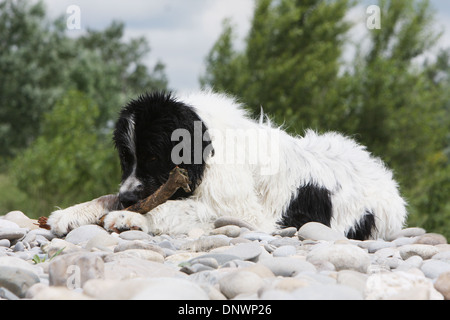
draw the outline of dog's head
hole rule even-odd
[[[191,184],[191,193],[200,184],[205,166],[205,157],[213,151],[206,127],[193,108],[176,99],[169,93],[158,92],[143,95],[136,99],[129,102],[121,111],[115,129],[113,139],[119,155],[122,171],[122,180],[119,192],[119,197],[121,204],[125,208],[152,194],[163,184],[167,181],[170,172],[176,165],[187,170]],[[179,189],[172,198],[174,199],[190,196],[184,190]]]

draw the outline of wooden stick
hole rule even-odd
[[[170,172],[168,180],[150,196],[125,209],[127,211],[137,212],[138,213],[145,214],[153,209],[169,200],[172,196],[179,188],[183,188],[186,192],[190,192],[191,190],[189,186],[190,183],[188,175],[186,170],[181,168],[177,166]]]

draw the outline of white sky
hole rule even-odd
[[[254,0],[43,0],[47,5],[49,13],[52,18],[66,14],[67,7],[71,5],[78,5],[81,11],[81,32],[87,28],[102,29],[109,25],[112,20],[119,20],[124,22],[126,27],[125,36],[130,37],[144,36],[150,42],[151,52],[147,59],[148,65],[153,65],[158,59],[165,64],[170,88],[180,91],[199,89],[198,78],[203,70],[204,60],[209,51],[221,32],[223,19],[230,18],[235,26],[239,39],[243,39],[246,35],[249,28],[254,6]],[[440,47],[450,47],[450,0],[430,0],[437,10],[437,18],[436,29],[446,31],[440,42]],[[352,30],[356,39],[364,33],[365,25],[365,8],[361,7],[351,11],[351,20],[361,21],[361,28],[357,27]],[[80,31],[68,31],[75,34]]]

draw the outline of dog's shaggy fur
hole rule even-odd
[[[55,233],[62,235],[77,226],[95,222],[106,213],[105,228],[112,230],[124,230],[135,228],[154,233],[185,233],[195,227],[210,229],[218,216],[233,216],[252,223],[261,230],[268,231],[281,227],[293,226],[298,228],[310,221],[320,222],[353,239],[387,238],[401,229],[407,216],[405,206],[391,173],[380,159],[372,157],[363,146],[335,132],[320,135],[308,129],[303,137],[293,137],[261,117],[260,121],[251,120],[237,101],[225,95],[208,92],[202,92],[176,98],[170,94],[162,93],[146,94],[131,102],[121,110],[114,134],[114,141],[118,151],[123,172],[119,195],[99,199],[52,213],[48,221]],[[189,172],[192,192],[178,191],[172,199],[145,215],[116,210],[130,205],[150,195],[166,181],[169,172],[177,164]]]

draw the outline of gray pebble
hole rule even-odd
[[[66,237],[65,240],[66,241],[76,245],[88,241],[100,233],[107,234],[109,233],[104,229],[97,225],[86,225],[77,228],[69,232]]]
[[[18,300],[19,298],[19,297],[7,289],[3,287],[1,288],[0,289],[0,299],[13,300]]]
[[[136,230],[128,230],[130,231],[126,231],[119,234],[119,236],[121,239],[133,241],[131,240],[151,240],[152,238],[150,235],[144,232]]]
[[[296,234],[297,230],[297,228],[293,227],[290,227],[286,228],[274,231],[272,234],[273,235],[278,235],[282,237],[292,237]]]
[[[322,261],[327,261],[332,263],[335,267],[337,271],[344,270],[351,270],[358,271],[365,274],[371,262],[370,255],[365,251],[359,247],[348,244],[333,244],[331,245],[323,245],[316,249],[310,251],[307,257],[308,261],[314,264],[319,263]]]
[[[256,243],[246,243],[242,244],[239,244],[229,249],[222,252],[223,254],[227,254],[235,256],[242,260],[253,260],[257,258],[262,252],[262,249],[260,245]]]
[[[25,248],[22,242],[18,241],[20,242],[17,242],[14,246],[13,251],[16,252],[21,252],[25,250]]]
[[[228,254],[220,253],[211,253],[203,255],[192,259],[188,261],[189,263],[193,264],[202,259],[213,259],[217,262],[219,266],[221,266],[227,262],[232,260],[241,259],[237,256]]]
[[[306,239],[313,240],[320,240],[333,241],[347,239],[344,235],[334,230],[329,227],[317,222],[310,222],[303,225],[298,231],[298,236],[301,241]]]
[[[259,262],[260,263],[271,270],[274,274],[276,276],[291,277],[296,275],[302,272],[316,272],[316,267],[311,263],[298,258],[290,257],[281,257],[277,258],[272,258],[264,259]]]
[[[9,248],[11,245],[10,241],[7,239],[1,239],[0,242],[0,247],[4,247]]]
[[[296,248],[293,246],[288,245],[286,246],[282,246],[277,248],[273,253],[273,257],[286,257],[291,256],[296,254]]]
[[[224,294],[227,298],[232,299],[240,294],[251,294],[255,293],[263,286],[264,282],[259,276],[252,272],[246,271],[237,271],[229,274],[219,280],[220,291]]]
[[[0,231],[0,239],[6,239],[11,241],[23,238],[26,234],[27,233],[27,229],[19,228],[1,228]]]
[[[28,289],[35,284],[40,282],[39,277],[34,273],[24,269],[7,266],[0,266],[0,288],[4,287],[15,295],[21,298],[24,298]]]
[[[11,221],[0,219],[0,230],[5,228],[14,229],[18,229],[21,227],[15,223]]]
[[[51,286],[64,286],[71,285],[72,289],[81,288],[89,279],[99,279],[104,278],[105,269],[103,260],[95,253],[79,252],[75,253],[58,256],[51,261],[49,265],[49,281]],[[78,273],[79,278],[75,277]]]
[[[283,238],[275,239],[269,242],[270,245],[277,247],[289,245],[297,247],[302,245],[302,242],[297,238],[291,238],[285,237]]]
[[[426,232],[423,228],[419,228],[415,227],[413,228],[408,228],[404,229],[397,233],[393,235],[388,239],[386,239],[390,241],[403,237],[415,237],[420,236],[426,233]]]
[[[206,252],[212,250],[212,249],[224,246],[228,246],[230,241],[229,238],[223,235],[214,235],[216,236],[212,236],[202,237],[196,240],[187,243],[182,246],[182,249],[186,250],[190,250],[198,252]]]
[[[401,256],[403,260],[406,260],[410,257],[416,255],[420,256],[422,259],[426,260],[432,258],[435,254],[439,253],[439,249],[434,246],[421,244],[413,244],[409,245],[405,245],[400,247],[399,250]]]
[[[191,281],[180,279],[163,277],[147,280],[146,278],[146,284],[144,289],[132,297],[132,300],[208,300],[209,298],[206,292],[197,284]]]
[[[179,270],[189,275],[199,272],[213,270],[215,269],[213,268],[200,263],[196,263],[196,264],[188,266],[184,266]]]
[[[431,260],[424,261],[421,267],[422,272],[424,273],[426,277],[433,279],[434,279],[438,278],[441,274],[446,272],[450,272],[450,264],[440,260],[435,260],[431,259]]]
[[[118,244],[115,248],[114,251],[115,253],[119,252],[123,252],[123,251],[136,249],[149,250],[155,251],[163,256],[165,256],[164,252],[159,246],[152,244],[150,244],[140,240],[135,240],[133,241],[123,241]]]
[[[301,300],[363,300],[363,294],[358,290],[348,286],[344,285],[314,285],[298,289],[292,292],[294,299]]]
[[[228,216],[224,216],[219,218],[214,222],[214,228],[218,228],[229,225],[233,225],[246,228],[250,230],[255,230],[255,227],[249,223],[240,219],[234,217]]]
[[[249,231],[251,232],[247,232],[240,236],[242,237],[249,240],[253,241],[257,240],[258,241],[265,241],[269,242],[276,239],[275,237],[270,235],[266,233],[261,232],[257,232]]]

